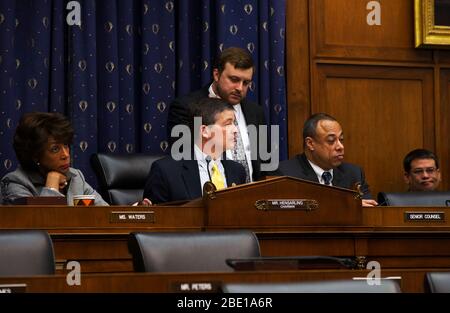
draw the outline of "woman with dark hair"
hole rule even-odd
[[[13,146],[20,165],[16,170],[4,176],[1,181],[1,190],[4,203],[13,203],[15,199],[24,197],[49,196],[66,196],[68,205],[73,205],[73,195],[95,195],[95,205],[109,205],[102,198],[86,181],[81,171],[70,167],[70,145],[73,139],[74,131],[69,120],[59,113],[52,113],[34,112],[24,114],[18,124],[14,138]]]

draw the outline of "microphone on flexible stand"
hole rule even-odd
[[[206,156],[205,161],[206,159],[207,166],[207,170],[209,178],[209,182],[208,180],[203,186],[203,195],[208,195],[212,200],[214,197],[214,193],[217,189],[212,180],[209,168],[209,164],[211,161],[212,160],[210,156]]]
[[[212,160],[211,156],[207,155],[205,159],[207,164],[207,170],[209,178],[209,181],[212,182],[211,176],[209,168],[209,164],[211,161]]]

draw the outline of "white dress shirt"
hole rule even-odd
[[[217,164],[219,171],[223,178],[223,179],[225,187],[226,189],[227,185],[224,168],[220,158],[213,160],[211,157],[211,161],[209,163],[209,171],[208,173],[207,164],[208,163],[206,160],[207,154],[203,153],[196,143],[194,146],[194,155],[196,160],[197,160],[200,178],[201,184],[202,196],[203,194],[203,188],[204,184],[208,181],[211,181],[210,176],[211,171],[214,163]]]
[[[239,131],[240,133],[244,148],[249,171],[250,181],[253,181],[252,177],[253,171],[251,160],[251,152],[249,134],[248,134],[246,121],[242,109],[241,104],[237,104],[233,106],[235,113],[235,118],[237,122]],[[213,92],[212,83],[209,89],[209,98],[221,98]],[[227,150],[226,155],[227,159],[234,160],[233,155],[233,150]]]
[[[325,184],[324,179],[323,181],[322,175],[325,171],[320,167],[313,163],[308,159],[309,164],[310,164],[317,176],[320,184]],[[334,176],[333,173],[333,169],[328,170],[328,172],[330,172],[332,177],[331,178],[330,185],[333,185],[332,181]]]

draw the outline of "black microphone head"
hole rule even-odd
[[[211,156],[207,155],[205,159],[207,163],[208,161],[208,163],[212,160]]]

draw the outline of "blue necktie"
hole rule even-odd
[[[331,185],[332,176],[330,172],[326,171],[324,173],[323,171],[322,178],[323,180],[325,185]]]

